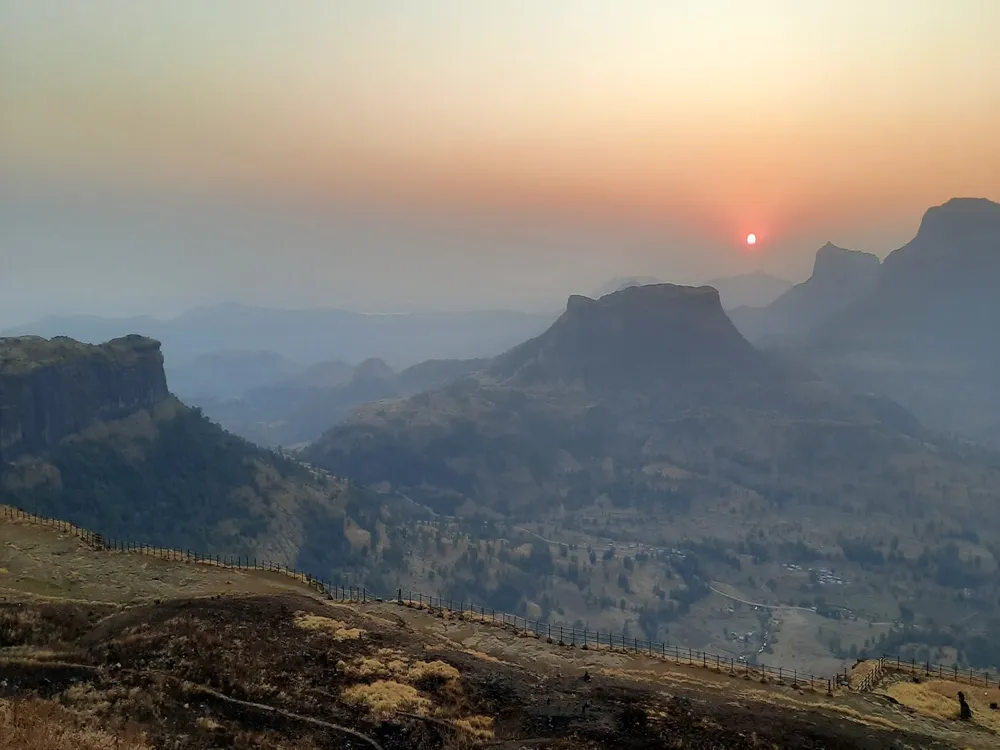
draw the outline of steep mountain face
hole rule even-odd
[[[913,240],[887,257],[876,286],[842,317],[830,320],[816,336],[817,340],[913,352],[929,346],[936,352],[996,354],[996,348],[989,345],[997,340],[996,313],[1000,311],[1000,296],[996,292],[1000,276],[1000,205],[983,199],[954,199],[927,211]]]
[[[848,396],[802,369],[754,349],[728,321],[714,289],[659,285],[626,289],[598,300],[571,297],[565,313],[547,332],[500,357],[486,372],[464,378],[451,386],[403,400],[366,405],[307,450],[310,461],[369,483],[385,483],[442,512],[466,514],[480,512],[535,518],[561,507],[578,509],[600,498],[662,507],[707,507],[740,493],[860,506],[892,502],[887,488],[905,463],[925,454],[919,425],[905,410],[882,398]]]
[[[331,478],[317,476],[300,464],[254,446],[223,431],[196,410],[188,409],[168,393],[159,343],[136,335],[89,346],[66,338],[0,338],[0,424],[4,443],[0,468],[0,503],[63,519],[116,537],[183,549],[222,550],[280,560],[320,574],[361,563],[363,553],[344,534],[354,528],[354,537],[388,519],[388,504]]]
[[[61,336],[50,340],[37,337],[0,338],[0,465],[25,454],[50,448],[66,436],[80,431],[99,421],[120,418],[138,410],[151,408],[169,397],[159,342],[139,336],[128,336],[97,346],[88,346]]]
[[[791,288],[764,308],[740,308],[732,310],[730,315],[741,332],[751,341],[763,343],[785,343],[799,339],[815,327],[831,319],[870,293],[879,279],[880,263],[877,256],[864,252],[848,250],[828,243],[817,251],[812,275],[808,280]]]
[[[955,199],[927,211],[913,240],[888,256],[874,288],[840,315],[813,329],[805,353],[826,375],[854,387],[886,394],[913,410],[927,425],[977,438],[996,440],[1000,433],[1000,331],[997,326],[1000,311],[1000,205],[983,199]]]

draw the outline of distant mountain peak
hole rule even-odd
[[[675,383],[695,373],[733,374],[755,361],[756,351],[738,332],[723,310],[718,291],[709,286],[690,287],[667,284],[656,284],[628,288],[594,299],[578,295],[569,297],[565,313],[543,334],[501,356],[491,370],[500,377],[514,377],[522,381],[579,381],[591,385],[627,387],[632,384]]]
[[[621,290],[632,287],[658,284],[662,283],[662,280],[649,276],[633,276],[629,277],[617,277],[603,284],[590,295],[591,298],[596,299]]]
[[[391,380],[395,375],[394,370],[380,358],[369,358],[357,365],[354,369],[352,381],[377,380]]]
[[[931,207],[925,212],[916,237],[931,235],[935,237],[951,236],[959,233],[965,235],[982,232],[1000,232],[1000,204],[985,198],[969,198],[952,198],[942,205]]]
[[[842,277],[847,275],[872,274],[877,273],[880,261],[876,255],[862,251],[852,250],[840,247],[828,241],[816,253],[813,272],[813,277],[822,279]]]

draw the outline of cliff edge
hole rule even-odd
[[[159,341],[132,334],[100,345],[88,345],[63,336],[47,339],[31,336],[0,339],[0,465],[26,454],[47,450],[62,439],[99,421],[121,418],[137,410],[151,407],[169,397]]]

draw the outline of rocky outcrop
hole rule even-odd
[[[65,337],[46,339],[38,337],[0,338],[0,465],[26,454],[45,451],[63,439],[100,421],[120,418],[140,409],[151,407],[169,397],[159,341],[135,335],[112,340],[102,345],[87,345]]]

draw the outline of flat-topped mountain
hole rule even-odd
[[[0,338],[0,465],[26,453],[48,449],[70,434],[78,432],[99,421],[120,418],[140,409],[152,408],[169,397],[159,342],[139,336],[127,336],[99,345],[88,345],[63,337],[48,339],[37,337]]]
[[[543,334],[498,357],[488,372],[499,378],[508,378],[516,384],[549,383],[580,383],[590,387],[655,387],[707,378],[728,378],[757,367],[757,352],[739,333],[722,309],[718,291],[710,287],[685,287],[668,284],[629,287],[596,300],[576,295],[570,297],[564,314]]]

